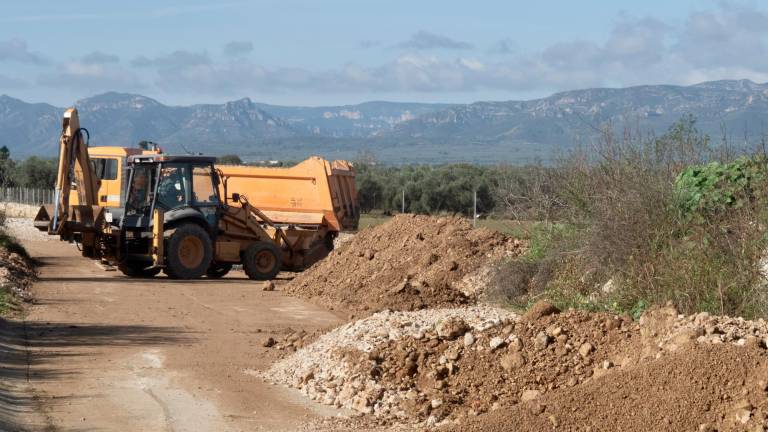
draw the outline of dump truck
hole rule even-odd
[[[161,271],[173,278],[192,279],[203,276],[220,277],[226,274],[234,264],[241,264],[250,279],[265,280],[274,278],[281,269],[298,271],[323,258],[333,248],[333,240],[341,228],[356,227],[359,213],[354,185],[354,169],[346,162],[327,162],[319,158],[310,158],[305,164],[277,172],[245,167],[227,171],[216,166],[215,157],[186,155],[178,156],[149,152],[127,155],[125,159],[127,180],[119,213],[99,203],[100,181],[92,163],[76,109],[72,108],[65,112],[60,141],[60,155],[54,204],[40,208],[34,223],[38,229],[59,235],[61,239],[78,243],[83,255],[117,266],[128,277],[153,277]],[[268,208],[263,211],[255,204],[263,199]],[[264,188],[272,188],[274,193],[265,192]]]

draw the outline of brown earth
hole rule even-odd
[[[281,293],[279,289],[285,282],[285,274],[277,282],[278,291],[266,292],[239,272],[220,280],[175,281],[160,277],[154,280],[129,279],[116,272],[106,272],[89,259],[81,258],[75,246],[57,241],[25,240],[25,246],[40,263],[39,280],[30,287],[35,299],[24,320],[0,320],[0,430],[17,431],[63,430],[167,431],[292,431],[308,420],[341,412],[306,400],[298,392],[267,384],[256,376],[278,357],[279,352],[261,345],[266,337],[280,338],[291,331],[313,332],[340,324],[340,316]]]
[[[472,275],[502,256],[518,255],[522,250],[522,243],[496,232],[485,229],[474,229],[464,218],[411,215],[397,215],[383,225],[363,230],[351,241],[345,242],[325,259],[298,276],[284,288],[287,293],[316,301],[324,305],[371,313],[385,309],[398,310],[416,310],[431,307],[472,303],[478,294],[463,279]]]
[[[563,388],[544,395],[533,401],[504,407],[483,416],[443,430],[460,432],[497,432],[514,430],[541,431],[561,430],[572,431],[662,430],[667,431],[763,431],[768,424],[768,394],[765,387],[768,382],[768,355],[763,348],[726,345],[690,344],[677,352],[591,381],[577,387]]]

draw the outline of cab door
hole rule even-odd
[[[122,188],[121,181],[122,158],[118,157],[94,157],[92,159],[97,177],[100,179],[100,184],[98,196],[98,204],[102,206],[113,208],[117,208],[121,207],[121,192]]]

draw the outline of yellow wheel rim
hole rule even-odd
[[[178,253],[181,264],[185,267],[190,269],[198,267],[203,261],[204,250],[202,241],[198,238],[194,236],[187,236],[182,239],[179,244],[179,253]]]
[[[265,250],[257,253],[255,257],[255,263],[256,267],[259,272],[264,274],[268,273],[272,271],[276,264],[276,257],[270,252]]]

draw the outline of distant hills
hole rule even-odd
[[[768,115],[768,85],[739,80],[708,82],[691,86],[656,85],[614,89],[588,89],[558,93],[546,98],[527,101],[486,102],[453,105],[385,102],[369,102],[356,105],[320,107],[292,107],[261,104],[246,98],[221,104],[206,104],[187,106],[168,106],[146,96],[117,93],[106,93],[75,102],[83,124],[91,132],[91,145],[131,146],[142,140],[158,141],[168,152],[179,153],[190,151],[216,155],[235,153],[246,159],[302,159],[310,154],[352,159],[364,152],[390,163],[416,162],[429,163],[464,161],[486,163],[502,161],[521,163],[550,158],[554,154],[576,144],[589,144],[596,139],[596,128],[609,121],[619,128],[628,125],[645,133],[662,133],[683,115],[692,114],[697,118],[699,127],[718,141],[724,130],[732,141],[756,143],[767,129],[765,125]],[[0,99],[0,145],[8,146],[15,158],[33,155],[55,155],[63,108],[41,103],[32,104],[3,95]]]

